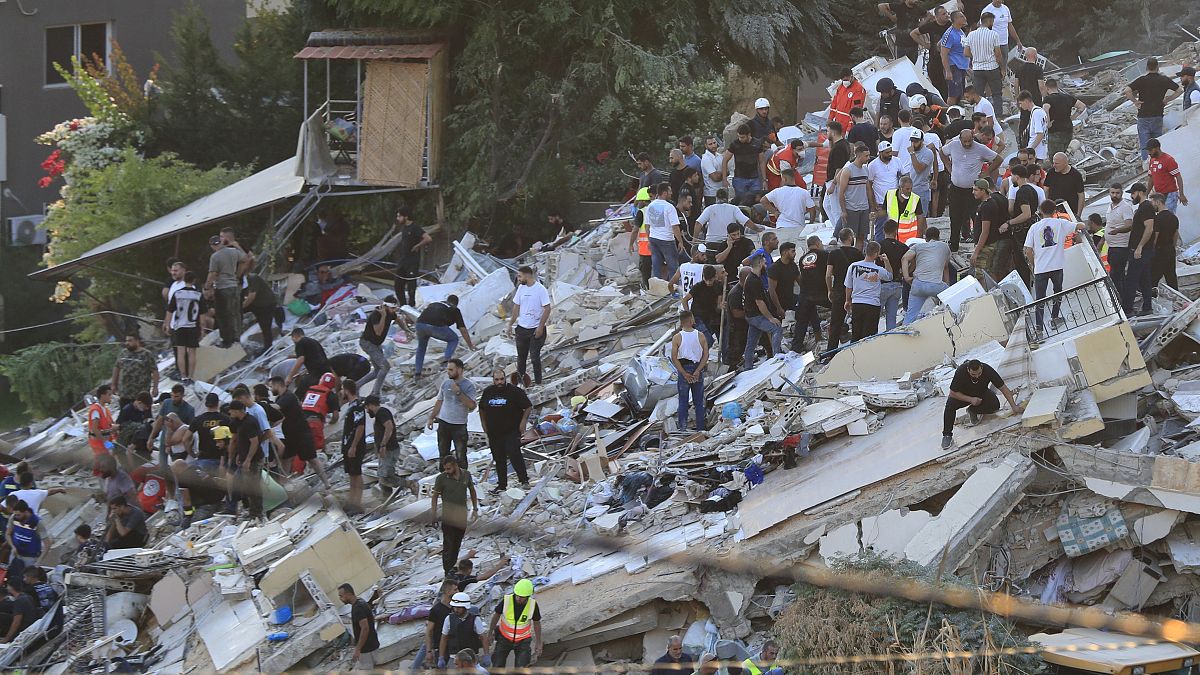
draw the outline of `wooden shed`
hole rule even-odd
[[[340,176],[361,184],[413,188],[437,186],[443,140],[442,121],[447,113],[448,55],[444,42],[417,41],[411,36],[380,31],[344,30],[311,33],[307,46],[295,55],[305,62],[305,117],[321,116],[329,147]],[[338,99],[332,96],[333,62],[354,62],[354,97]],[[325,61],[325,102],[310,110],[310,61]]]

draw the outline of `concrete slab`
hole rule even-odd
[[[861,541],[864,549],[869,549],[881,554],[902,558],[906,547],[923,529],[934,516],[921,510],[898,509],[886,512],[877,517],[869,517],[861,520]]]
[[[1036,474],[1036,468],[1028,457],[1013,452],[995,466],[982,466],[974,472],[946,504],[941,513],[924,527],[904,550],[907,558],[925,566],[938,564],[944,552],[947,570],[954,570],[976,549],[992,529],[999,526],[1024,495],[1024,490],[1032,481]]]
[[[1135,538],[1140,544],[1145,545],[1155,542],[1167,536],[1181,519],[1182,515],[1179,511],[1171,510],[1163,510],[1134,520],[1132,524],[1132,530]]]
[[[228,349],[213,345],[198,347],[196,354],[196,366],[193,379],[204,382],[209,382],[213,381],[231,366],[246,357],[246,352],[240,343],[236,343]]]
[[[184,580],[178,573],[171,571],[153,586],[150,598],[150,607],[160,626],[166,627],[186,615],[190,610],[187,599],[187,586]]]
[[[1025,406],[1021,421],[1023,427],[1035,427],[1053,422],[1060,417],[1067,403],[1067,387],[1062,386],[1037,389]]]
[[[821,538],[819,544],[819,552],[822,558],[828,562],[836,557],[842,557],[857,554],[861,549],[859,538],[859,528],[857,523],[849,523],[833,530]]]

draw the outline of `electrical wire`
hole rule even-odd
[[[30,330],[66,323],[93,316],[108,315],[120,316],[134,319],[141,322],[153,325],[157,325],[157,321],[136,315],[108,310],[102,310],[100,311],[77,315],[58,320],[27,326],[16,328],[0,330],[0,334],[5,334]]]

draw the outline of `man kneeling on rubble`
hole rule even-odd
[[[997,397],[989,385],[994,385],[1005,397],[1012,411],[1019,416],[1023,410],[1004,381],[992,367],[972,358],[958,367],[952,380],[944,414],[943,434],[941,443],[942,449],[949,449],[952,444],[952,431],[957,411],[962,408],[968,408],[968,413],[973,424],[978,423],[982,415],[996,413],[1001,406]]]

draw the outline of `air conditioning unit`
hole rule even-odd
[[[40,214],[14,217],[9,217],[9,245],[15,247],[42,245],[47,244],[47,231],[40,226],[46,217]]]

